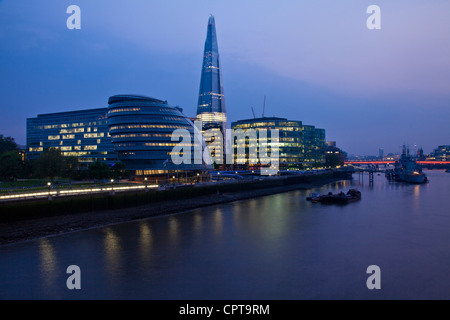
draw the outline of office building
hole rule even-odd
[[[438,161],[450,161],[450,145],[442,145],[437,147],[430,155],[430,156],[429,160]]]
[[[320,166],[325,163],[325,130],[321,129],[317,129],[313,126],[304,126],[301,121],[293,121],[285,118],[271,117],[264,117],[237,121],[232,123],[232,130],[242,129],[245,133],[248,129],[254,129],[257,133],[256,138],[248,137],[235,137],[232,141],[236,158],[245,158],[246,164],[240,167],[251,169],[258,168],[260,164],[250,157],[249,148],[256,146],[259,151],[260,145],[259,130],[267,130],[267,141],[269,145],[273,142],[271,138],[271,130],[278,129],[279,145],[278,143],[279,161],[279,169],[295,169],[310,168]],[[245,155],[238,153],[238,145],[246,145]]]
[[[136,176],[159,175],[165,174],[171,171],[203,171],[211,168],[203,160],[202,154],[197,160],[194,150],[194,136],[199,137],[202,151],[206,146],[199,131],[197,135],[193,134],[195,129],[191,120],[183,114],[181,108],[171,106],[165,101],[143,96],[129,95],[117,95],[109,98],[109,108],[108,115],[109,131],[112,142],[120,160],[126,165],[127,170],[131,170]],[[172,151],[179,141],[172,141],[172,133],[178,129],[187,130],[192,138],[186,145],[191,151],[190,163],[174,164],[172,160]]]
[[[80,167],[87,168],[91,162],[100,161],[113,165],[117,160],[117,155],[114,150],[109,134],[107,115],[109,109],[105,108],[94,109],[38,115],[36,118],[27,118],[27,159],[34,160],[38,158],[47,148],[59,148],[63,156],[73,156],[79,159]]]
[[[304,167],[309,168],[316,167],[325,164],[325,149],[326,135],[324,129],[319,129],[314,126],[310,125],[304,125],[302,132],[302,138],[303,152],[304,158],[303,163]]]
[[[384,148],[380,148],[379,151],[379,159],[382,160],[384,159]]]

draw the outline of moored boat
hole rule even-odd
[[[386,171],[386,177],[396,181],[416,184],[420,184],[428,182],[427,176],[423,173],[421,168],[417,165],[416,161],[412,158],[406,146],[403,146],[403,152],[399,161],[396,161],[394,165],[395,167],[394,169]]]
[[[330,191],[329,193],[325,195],[321,195],[314,197],[309,197],[306,199],[316,203],[339,204],[345,204],[361,200],[361,193],[359,190],[355,189],[350,189],[347,193],[341,192],[337,194],[332,194]]]
[[[310,194],[306,199],[309,201],[311,201],[316,198],[320,197],[320,194],[316,192],[314,192]]]

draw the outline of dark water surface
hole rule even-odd
[[[155,218],[0,247],[0,299],[437,299],[450,299],[450,174],[440,171],[429,171],[430,183],[426,185],[410,185],[388,182],[383,175],[375,177],[374,186],[369,185],[367,175],[362,182],[356,174],[354,180],[328,185],[314,190],[323,193],[358,187],[363,193],[362,201],[344,206],[313,204],[304,200],[309,191],[296,191],[199,209],[176,215]],[[81,269],[81,290],[68,290],[66,285],[68,265],[78,265]],[[369,276],[366,272],[369,265],[378,265],[381,269],[381,290],[367,290],[366,281]]]

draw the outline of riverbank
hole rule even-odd
[[[164,200],[150,202],[142,205],[106,210],[100,210],[85,212],[54,214],[41,217],[35,217],[13,221],[9,221],[0,223],[0,245],[15,243],[25,241],[72,232],[107,226],[108,225],[133,221],[158,216],[183,212],[197,208],[253,198],[279,193],[302,189],[304,190],[323,185],[336,181],[342,180],[342,177],[335,177],[325,176],[320,179],[315,179],[312,181],[300,183],[279,185],[253,189],[249,188],[227,188],[223,187],[223,190],[228,190],[228,192],[222,192],[218,189],[218,193],[202,194],[190,197],[171,197],[169,192],[169,197]]]

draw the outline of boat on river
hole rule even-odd
[[[420,184],[428,182],[427,176],[423,173],[421,168],[417,164],[410,154],[409,149],[406,148],[406,146],[403,146],[403,151],[400,160],[394,163],[395,168],[391,170],[387,170],[385,175],[387,179],[403,182],[416,184]]]
[[[306,199],[314,203],[338,204],[346,204],[357,201],[361,200],[362,195],[360,191],[356,189],[350,189],[347,193],[341,192],[337,194],[334,194],[330,192],[329,193],[325,195],[312,194]]]

